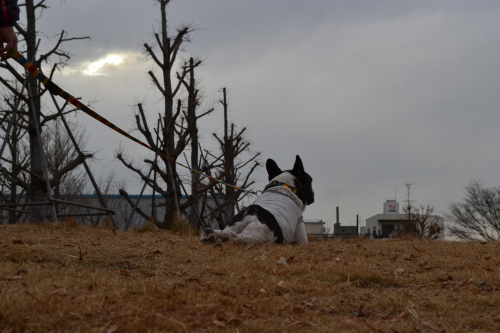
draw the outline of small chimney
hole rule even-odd
[[[356,236],[359,236],[359,216],[357,213],[356,218],[356,225],[357,227],[356,232]]]
[[[336,223],[339,224],[340,224],[339,219],[339,208],[337,205],[336,210]]]

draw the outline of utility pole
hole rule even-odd
[[[409,183],[405,184],[407,188],[407,200],[403,201],[406,202],[406,212],[408,215],[408,221],[412,221],[411,220],[412,200],[410,200],[410,196],[411,192],[410,191],[412,184],[413,183]]]

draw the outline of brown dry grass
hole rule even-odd
[[[106,228],[94,229],[69,223],[40,226],[0,226],[0,332],[227,332],[500,332],[500,272],[499,243],[432,242],[409,239],[382,241],[363,239],[314,241],[305,246],[272,245],[266,246],[249,246],[230,244],[204,245],[190,233],[174,233],[149,229],[126,233]],[[276,262],[283,256],[288,266]]]

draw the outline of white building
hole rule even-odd
[[[325,223],[323,220],[319,219],[305,219],[304,222],[306,229],[306,233],[309,235],[321,235],[325,233],[325,226],[324,228]]]
[[[399,203],[394,200],[387,200],[383,206],[383,213],[375,215],[367,219],[366,220],[366,226],[361,228],[361,233],[373,238],[388,238],[393,236],[399,230],[401,230],[402,225],[408,221],[408,215],[399,212]],[[430,215],[427,221],[430,223],[435,223],[440,228],[439,239],[444,240],[444,220],[442,217],[435,215]]]

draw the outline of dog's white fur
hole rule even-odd
[[[237,222],[231,226],[227,226],[224,230],[213,230],[215,236],[222,241],[232,240],[237,243],[243,243],[270,244],[275,242],[275,238],[274,234],[266,225],[259,221],[258,216],[250,215],[245,217],[242,221]]]
[[[202,241],[210,237],[215,237],[222,241],[232,240],[238,243],[270,244],[276,242],[276,237],[272,231],[254,215],[246,215],[243,220],[226,227],[224,230],[213,230],[211,234],[207,235],[203,233],[201,236]],[[289,205],[296,205],[299,207],[291,207],[293,211],[299,210],[299,216],[287,221],[286,225],[280,224],[284,238],[284,242],[298,244],[307,244],[308,240],[305,225],[303,221],[302,214],[306,207],[288,187],[272,187],[266,191],[275,192],[279,195],[287,196]],[[290,172],[284,172],[273,179],[274,180],[295,186],[295,178]],[[282,230],[285,228],[292,228],[292,230]],[[290,240],[290,236],[286,237],[284,235],[292,235]]]

